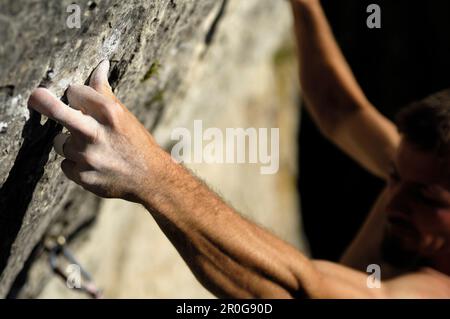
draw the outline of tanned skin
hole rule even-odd
[[[65,159],[61,166],[66,176],[86,189],[102,197],[123,199],[140,203],[145,206],[201,283],[218,297],[251,298],[359,298],[450,297],[448,270],[421,269],[416,271],[400,272],[383,282],[380,289],[367,288],[367,273],[331,262],[310,260],[292,246],[244,218],[181,165],[176,164],[166,152],[157,145],[152,137],[136,118],[115,97],[107,81],[109,62],[103,61],[91,76],[90,86],[71,85],[66,93],[71,107],[64,104],[46,89],[37,88],[29,98],[29,107],[63,124],[72,133],[64,146]],[[396,156],[400,139],[393,125],[376,111],[363,94],[338,48],[318,1],[292,1],[298,38],[301,82],[309,109],[326,135],[350,155],[372,172],[384,178],[388,177],[390,164]],[[363,254],[362,243],[356,242],[345,263],[351,264]],[[376,211],[383,211],[391,195],[388,189],[378,202]]]

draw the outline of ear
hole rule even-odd
[[[98,92],[104,95],[110,96],[114,96],[111,88],[108,81],[108,74],[110,66],[110,64],[108,60],[103,60],[92,73],[90,78],[89,85],[91,87]]]

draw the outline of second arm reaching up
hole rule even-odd
[[[387,179],[393,154],[400,141],[400,137],[393,123],[386,118],[370,103],[357,82],[336,41],[320,4],[319,0],[291,0],[295,21],[295,26],[298,49],[301,86],[308,110],[324,135],[336,144],[351,157],[376,176]]]

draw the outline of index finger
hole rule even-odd
[[[74,109],[65,104],[61,101],[47,89],[43,88],[37,88],[32,93],[28,101],[28,106],[40,113],[60,123],[68,129],[72,133],[79,132],[83,134],[89,134],[90,130],[90,126],[86,118],[81,112]]]

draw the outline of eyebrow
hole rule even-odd
[[[421,187],[421,195],[431,201],[435,202],[436,204],[440,204],[449,205],[450,203],[450,193],[444,188],[440,186],[433,185],[431,189],[429,188],[431,187],[427,186]],[[427,190],[427,189],[433,194],[427,194],[423,192]]]
[[[440,205],[450,205],[450,193],[444,188],[440,186],[434,185],[432,187],[433,190],[436,190],[431,194],[427,194],[423,192],[430,189],[428,184],[424,184],[415,182],[416,186],[419,190],[420,196],[424,200],[426,200],[429,204]],[[389,173],[388,171],[389,176],[398,179],[402,178],[400,175],[396,165],[392,160],[389,165]]]

